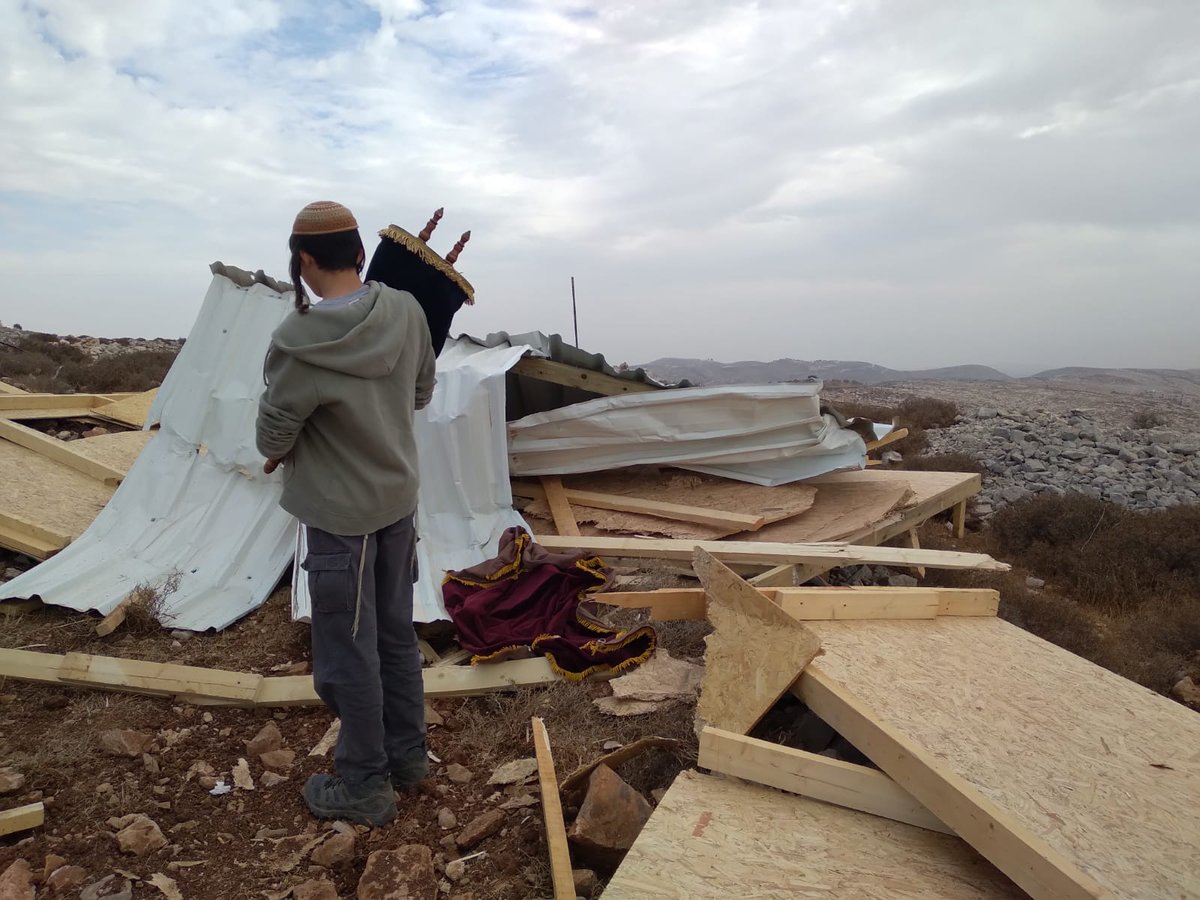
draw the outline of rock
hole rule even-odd
[[[348,865],[354,861],[355,853],[355,834],[336,833],[313,851],[310,858],[313,863],[327,868],[331,868],[341,865]]]
[[[1172,694],[1180,700],[1189,705],[1200,709],[1200,686],[1198,686],[1192,677],[1188,676],[1181,679],[1172,687]]]
[[[67,861],[65,857],[52,853],[46,856],[40,880],[44,882],[55,870],[66,865]]]
[[[595,890],[597,883],[597,877],[595,872],[589,869],[573,869],[572,874],[574,885],[574,889],[577,896],[590,897]]]
[[[498,832],[504,825],[506,818],[505,813],[497,808],[486,812],[471,821],[456,837],[456,843],[461,849],[466,850],[472,849],[480,843]]]
[[[470,770],[460,764],[452,763],[447,766],[447,775],[451,781],[457,784],[465,784],[471,781],[474,776]]]
[[[580,847],[610,858],[624,854],[631,846],[652,812],[649,803],[607,766],[601,764],[590,775],[586,795],[576,820],[567,834]]]
[[[448,863],[445,868],[445,876],[451,882],[456,883],[462,880],[466,874],[466,863],[459,858]]]
[[[128,878],[114,873],[84,888],[80,895],[80,900],[133,900],[133,887]]]
[[[525,758],[512,761],[497,768],[488,780],[488,785],[505,785],[523,782],[537,772],[538,766],[536,758]]]
[[[527,793],[523,793],[499,805],[499,809],[506,810],[511,810],[525,808],[537,805],[540,800]]]
[[[49,892],[63,892],[79,887],[87,879],[87,872],[83,867],[75,865],[62,865],[51,872],[45,881],[44,887]]]
[[[123,756],[133,758],[139,757],[150,750],[154,740],[153,736],[132,730],[113,729],[102,732],[100,736],[101,747],[105,752],[115,756]]]
[[[233,767],[232,774],[234,786],[239,789],[251,791],[255,790],[255,786],[250,771],[248,762],[243,758],[239,758],[237,764]]]
[[[892,575],[887,578],[887,584],[891,587],[918,587],[918,581],[915,577],[908,575],[901,574],[899,575]]]
[[[272,788],[290,780],[287,777],[271,771],[267,771],[261,776],[260,781],[263,786],[267,788]]]
[[[160,774],[161,769],[157,758],[144,752],[142,756],[143,767],[147,774],[156,776]]]
[[[339,900],[339,896],[335,885],[327,879],[312,879],[295,886],[292,890],[293,900]]]
[[[443,726],[445,722],[444,718],[428,703],[426,703],[424,709],[425,722],[427,726]]]
[[[4,795],[14,793],[22,789],[26,782],[26,777],[21,773],[12,767],[4,767],[0,769],[0,795]]]
[[[1040,590],[1044,588],[1046,583],[1043,579],[1037,578],[1033,576],[1027,576],[1025,583],[1026,587],[1035,590]]]
[[[267,769],[279,772],[285,772],[290,769],[295,759],[296,753],[291,750],[282,749],[267,752],[260,755],[259,759],[263,766]]]
[[[162,873],[155,873],[148,879],[148,883],[157,889],[166,900],[184,900],[183,896],[179,889],[176,881]]]
[[[0,900],[35,900],[35,890],[33,882],[33,872],[27,861],[19,858],[0,874]]]
[[[249,756],[260,757],[265,753],[282,749],[283,745],[282,735],[274,721],[268,721],[252,739],[246,742],[246,751]]]
[[[357,886],[356,900],[435,900],[438,891],[431,850],[422,845],[406,845],[395,849],[374,851],[368,858],[366,866]]]
[[[144,814],[132,814],[118,818],[110,819],[108,824],[117,830],[116,837],[121,851],[140,857],[166,846],[167,842],[157,824]]]
[[[447,830],[454,828],[457,824],[457,817],[449,808],[443,807],[438,811],[438,824],[442,829]]]

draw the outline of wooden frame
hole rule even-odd
[[[614,377],[604,373],[581,368],[543,358],[526,356],[521,358],[510,371],[514,374],[602,395],[614,395],[662,390],[658,387],[642,382]]]
[[[124,477],[124,473],[96,461],[74,450],[68,442],[61,441],[36,430],[7,419],[0,418],[0,437],[18,445],[34,451],[45,457],[107,484],[119,484]]]
[[[713,508],[684,505],[623,495],[563,488],[566,501],[590,508],[648,515],[666,519],[750,531],[759,530],[767,521],[767,517],[734,512]],[[542,476],[543,485],[539,486],[524,482],[513,482],[513,494],[546,500],[550,504],[552,513],[555,508],[544,485],[550,476]],[[560,486],[562,479],[556,479]]]
[[[616,557],[672,559],[690,559],[694,548],[700,547],[724,563],[745,563],[774,566],[784,563],[822,563],[832,567],[862,564],[905,566],[919,565],[942,568],[1008,571],[1011,567],[986,555],[955,551],[919,550],[889,547],[861,546],[840,542],[797,544],[757,542],[648,539],[631,537],[553,536],[541,535],[533,539],[550,551],[581,550]]]
[[[548,734],[543,719],[534,716],[531,721],[531,727],[537,763],[542,806],[555,900],[575,900],[576,894],[569,848],[557,778]]]
[[[712,771],[923,828],[949,834],[953,832],[885,774],[878,770],[771,743],[720,729],[705,727],[701,732],[698,765]]]

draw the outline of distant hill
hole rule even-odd
[[[1135,387],[1148,389],[1191,392],[1200,386],[1200,369],[1122,369],[1079,367],[1067,367],[1043,371],[1031,376],[1029,380],[1068,381],[1116,387]]]
[[[659,379],[670,382],[686,379],[697,384],[775,383],[802,380],[812,377],[825,381],[852,381],[869,385],[900,381],[952,380],[957,381],[1012,381],[1012,376],[986,366],[968,365],[922,370],[896,370],[861,361],[779,359],[770,362],[744,361],[725,363],[709,360],[678,358],[664,358],[640,365]]]

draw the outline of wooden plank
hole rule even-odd
[[[708,525],[733,531],[757,530],[767,522],[764,516],[706,507],[686,505],[627,495],[582,490],[566,487],[564,491],[566,500],[573,504],[591,508],[648,515],[666,519]],[[514,494],[548,500],[546,490],[541,486],[517,481],[513,486]]]
[[[927,597],[937,603],[937,616],[974,617],[995,617],[998,611],[999,595],[998,591],[987,589],[923,587],[911,588],[876,586],[826,588],[806,587],[775,589],[774,599],[790,611],[794,597],[802,601],[813,598],[826,598],[835,600],[841,597],[852,597],[870,603],[872,597],[885,597],[902,598],[915,603],[923,603]]]
[[[117,422],[139,428],[144,426],[151,407],[157,395],[158,389],[153,389],[146,392],[118,399],[114,402],[97,406],[94,411],[95,415],[103,419]]]
[[[45,457],[107,484],[117,484],[124,478],[124,473],[96,461],[73,450],[70,443],[50,437],[36,430],[7,419],[0,419],[0,437],[17,445],[32,450]]]
[[[575,900],[576,894],[572,871],[572,867],[559,790],[549,738],[542,718],[532,717],[532,731],[538,770],[541,799],[555,900]]]
[[[98,623],[95,629],[96,634],[101,637],[107,636],[115,631],[126,620],[132,596],[125,598]]]
[[[904,542],[909,548],[918,550],[921,549],[918,532],[916,528],[911,528],[904,535]],[[922,579],[926,577],[926,570],[924,566],[914,566],[911,570],[917,578]]]
[[[545,497],[550,507],[556,529],[561,536],[580,536],[579,528],[562,484],[561,478],[554,476],[541,476],[541,482]]]
[[[954,506],[953,513],[953,528],[954,534],[957,539],[961,539],[965,537],[965,525],[967,506],[967,500],[962,500]]]
[[[883,437],[877,440],[869,442],[866,445],[868,452],[872,452],[904,439],[908,436],[909,430],[905,427],[903,428],[895,428]]]
[[[696,548],[693,564],[708,597],[708,617],[715,631],[707,637],[706,663],[697,712],[704,723],[740,733],[747,733],[793,683],[821,647],[816,635],[763,596],[740,577],[702,549]]]
[[[884,519],[912,500],[913,492],[907,481],[870,479],[865,481],[837,483],[818,488],[813,506],[802,515],[765,526],[756,532],[741,535],[736,539],[770,542],[820,542],[842,540]]]
[[[0,512],[0,544],[40,560],[44,560],[60,550],[70,542],[70,537],[49,529],[18,516]]]
[[[0,409],[0,419],[7,419],[17,421],[30,421],[50,419],[62,419],[83,420],[92,424],[100,424],[100,420],[95,417],[91,407],[78,407],[60,408],[35,408],[19,410],[10,410]]]
[[[19,395],[27,393],[27,392],[20,388],[2,381],[0,381],[0,395]]]
[[[628,592],[610,591],[590,596],[588,599],[600,603],[625,608],[648,608],[654,621],[689,620],[701,620],[706,618],[706,596],[703,588],[674,588],[640,592]]]
[[[110,401],[100,395],[86,394],[23,393],[18,395],[8,395],[0,396],[0,411],[18,411],[32,409],[65,409],[82,408],[93,409]]]
[[[602,395],[614,395],[661,390],[655,386],[636,381],[613,377],[604,373],[589,370],[546,359],[528,356],[521,358],[511,370],[514,374],[539,380],[576,388]]]
[[[757,587],[791,587],[796,585],[796,571],[797,567],[793,564],[781,564],[748,579],[749,582]]]
[[[902,900],[995,900],[1025,896],[958,838],[734,779],[685,772],[676,778],[605,890],[604,900],[734,900],[738,898],[776,898]]]
[[[79,454],[109,467],[123,474],[127,474],[129,470],[147,444],[154,438],[157,432],[153,431],[125,431],[71,441],[68,445]]]
[[[1195,839],[1200,830],[1200,718],[1194,712],[996,618],[941,618],[926,622],[813,623],[826,652],[801,678],[800,695],[810,707],[928,808],[1035,897],[1111,896],[1152,900],[1200,895],[1200,867],[1196,866]]]
[[[112,687],[126,687],[134,691],[163,695],[188,694],[240,701],[253,701],[263,677],[255,674],[165,663],[100,656],[81,653],[67,653],[64,658],[59,673],[60,680],[66,683]]]
[[[42,802],[37,802],[32,804],[5,810],[0,810],[0,837],[36,828],[44,824],[44,806]]]
[[[599,536],[543,536],[533,538],[549,550],[584,550],[613,557],[676,559],[689,559],[694,548],[700,547],[724,563],[742,563],[772,566],[789,562],[828,562],[831,567],[864,564],[905,566],[920,564],[934,568],[975,569],[1007,572],[1011,567],[986,555],[956,551],[922,550],[888,547],[861,546],[839,543],[781,544],[741,541],[699,541]]]
[[[707,726],[701,734],[698,765],[712,771],[915,826],[948,834],[954,833],[884,773],[878,770],[779,745]]]
[[[472,655],[470,651],[460,648],[452,651],[432,665],[437,666],[443,666],[458,665],[470,659]]]

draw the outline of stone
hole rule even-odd
[[[161,770],[157,758],[147,753],[143,753],[142,758],[143,767],[147,774],[152,775],[159,775]]]
[[[260,783],[267,788],[272,788],[290,780],[287,777],[271,771],[267,771],[260,777]]]
[[[1040,590],[1045,587],[1046,582],[1042,579],[1037,578],[1033,576],[1027,576],[1025,580],[1026,587],[1035,590]]]
[[[21,773],[12,767],[4,767],[0,769],[0,795],[4,795],[14,793],[22,789],[26,782],[26,777]]]
[[[347,865],[353,862],[355,855],[356,835],[339,832],[330,837],[316,848],[312,853],[310,858],[313,863],[327,868],[331,868],[341,865]]]
[[[251,791],[255,790],[255,785],[251,775],[248,762],[244,758],[240,758],[232,770],[232,776],[235,788]]]
[[[113,729],[101,732],[100,739],[101,747],[105,752],[115,756],[123,756],[133,758],[139,757],[150,750],[154,740],[153,736],[132,730]]]
[[[975,412],[975,417],[979,419],[989,419],[999,417],[999,412],[996,408],[982,407]]]
[[[606,765],[600,765],[590,775],[586,795],[577,817],[567,836],[582,848],[608,855],[621,855],[630,848],[653,810],[643,796],[631,787]]]
[[[246,742],[246,750],[248,755],[258,757],[265,753],[282,749],[283,745],[282,735],[274,721],[268,721],[253,738]]]
[[[184,900],[183,894],[179,890],[177,882],[168,876],[162,873],[154,873],[146,882],[156,888],[165,900]]]
[[[466,863],[459,859],[448,862],[445,868],[445,876],[451,882],[456,883],[460,881],[465,877],[467,869]]]
[[[1186,704],[1200,709],[1200,685],[1197,685],[1193,678],[1189,676],[1181,679],[1172,687],[1172,694],[1177,698]]]
[[[0,874],[0,900],[35,900],[35,888],[33,882],[33,871],[26,860],[18,858]]]
[[[285,772],[289,770],[293,764],[296,754],[291,750],[282,749],[265,752],[259,756],[260,761],[266,769],[278,772]]]
[[[356,900],[435,900],[438,892],[437,881],[430,848],[420,845],[407,845],[391,850],[381,850],[371,853],[357,887]]]
[[[574,889],[577,896],[590,897],[594,892],[597,886],[597,877],[595,872],[589,869],[575,869],[571,872],[574,884]]]
[[[428,703],[426,703],[424,709],[425,722],[427,726],[443,726],[445,722],[444,718]]]
[[[80,900],[133,900],[133,886],[129,879],[118,874],[114,873],[84,888],[80,895]]]
[[[457,846],[464,850],[470,850],[499,831],[503,826],[506,820],[505,811],[494,809],[486,812],[472,820],[456,837]]]
[[[918,587],[918,581],[915,577],[908,575],[901,574],[889,576],[886,581],[887,585],[891,587]]]
[[[447,775],[451,781],[457,784],[465,784],[471,781],[474,776],[470,770],[460,764],[452,763],[447,766]]]
[[[87,872],[83,867],[76,865],[62,865],[51,872],[44,882],[45,889],[51,893],[67,891],[79,887],[87,879]]]
[[[167,842],[158,825],[144,814],[132,814],[118,818],[110,819],[108,824],[117,830],[116,838],[122,852],[141,857],[165,846]]]
[[[457,824],[457,817],[449,808],[443,807],[438,811],[438,824],[442,829],[447,830],[454,828]]]
[[[509,785],[523,782],[537,772],[538,766],[536,758],[524,758],[505,763],[496,769],[492,774],[487,783],[491,785]]]
[[[339,900],[339,896],[335,885],[327,879],[321,878],[306,881],[292,888],[292,894],[293,900]]]

